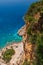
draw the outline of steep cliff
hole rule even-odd
[[[29,63],[30,65],[38,65],[39,64],[39,65],[43,65],[43,58],[42,58],[43,56],[41,56],[43,54],[43,51],[42,50],[43,48],[41,49],[41,45],[43,47],[43,1],[39,1],[34,3],[30,7],[27,13],[25,14],[24,19],[26,24],[26,33],[25,33],[26,39],[24,40],[24,50],[25,50],[25,61],[29,61]],[[39,51],[41,50],[42,52]],[[38,61],[38,60],[40,60]],[[24,37],[25,38],[25,37]],[[40,62],[39,62],[40,61]]]

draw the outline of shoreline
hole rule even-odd
[[[0,50],[1,50],[7,46],[12,45],[14,43],[18,44],[19,43],[23,41],[18,42],[14,41],[10,41],[12,42],[7,42],[5,46],[0,48]],[[25,26],[24,24],[17,32],[18,35],[21,36],[20,33]]]
[[[19,42],[15,42],[13,41],[13,42],[7,42],[6,46],[1,49],[0,49],[0,55],[2,57],[2,52],[7,50],[6,49],[10,49],[11,47],[13,47],[13,49],[16,51],[17,54],[13,56],[12,56],[12,59],[10,60],[10,65],[13,65],[13,62],[15,64],[17,60],[16,57],[18,58],[19,57],[18,62],[22,63],[24,60],[25,58],[24,48],[23,48],[23,40]],[[22,38],[25,32],[26,25],[23,26],[18,30],[17,34],[20,36],[22,36]],[[3,59],[0,59],[0,61],[2,63],[1,60],[3,61]],[[17,49],[16,46],[18,46],[18,51]],[[22,62],[19,61],[22,60]],[[6,63],[5,65],[7,65]],[[21,58],[23,58],[21,59]],[[19,54],[18,54],[19,53]],[[19,56],[20,56],[20,57]],[[16,59],[16,60],[15,60]],[[14,60],[14,61],[13,60]],[[5,61],[4,61],[5,62]],[[15,62],[14,61],[15,61]],[[4,64],[4,63],[3,63]]]
[[[26,28],[26,24],[20,28],[17,33],[19,36],[23,36],[25,33]]]
[[[11,41],[13,42],[7,42],[7,44],[2,48],[0,48],[0,52],[3,48],[7,48],[6,47],[11,45],[16,44],[23,42],[24,41],[17,42]],[[26,26],[27,25],[23,25],[18,31],[17,33],[18,35],[23,37],[23,35],[25,32],[22,34],[22,31],[24,31],[24,29]]]

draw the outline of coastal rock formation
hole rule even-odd
[[[23,38],[22,42],[15,44],[15,43],[9,46],[6,47],[9,48],[13,47],[13,48],[15,51],[15,55],[13,55],[11,61],[10,59],[9,65],[22,65],[24,61],[28,62],[29,64],[26,65],[43,65],[43,1],[38,1],[40,2],[33,3],[30,8],[28,12],[26,14],[24,18],[26,24],[18,31],[18,34],[23,37]],[[0,53],[1,58],[0,59],[1,61],[2,59],[3,62],[2,57]],[[7,48],[4,48],[4,52],[6,49]],[[2,49],[1,53],[3,51]],[[1,65],[3,63],[2,61]]]
[[[42,58],[43,57],[42,54],[43,54],[43,52],[41,52],[42,50],[40,46],[42,46],[43,47],[43,1],[38,1],[38,2],[32,4],[30,7],[30,8],[24,17],[24,19],[26,24],[26,29],[25,29],[26,33],[23,35],[25,40],[24,41],[25,60],[30,62],[29,63],[30,65],[38,65],[38,64],[41,65],[42,64],[43,65],[43,58]],[[41,60],[40,57],[41,57]],[[40,48],[40,49],[39,48]],[[41,51],[40,50],[41,50]],[[40,53],[39,53],[40,52]]]
[[[23,46],[23,42],[19,42],[21,43],[14,43],[10,45],[9,45],[2,49],[2,50],[1,52],[0,50],[1,54],[0,53],[1,56],[0,61],[0,65],[3,65],[1,64],[6,65],[19,65],[17,64],[22,65],[23,64],[25,57]],[[5,50],[12,48],[15,50],[15,53],[12,57],[10,61],[11,62],[6,63],[2,58],[3,55],[2,54],[3,51],[4,54]]]
[[[25,25],[18,30],[18,34],[21,36],[25,36],[24,35],[26,31],[26,25]]]

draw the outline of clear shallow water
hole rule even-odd
[[[13,0],[0,0],[0,48],[5,46],[7,43],[8,42],[12,42],[12,41],[16,42],[20,42],[22,40],[22,36],[21,38],[17,33],[17,32],[25,23],[23,19],[24,14],[25,14],[29,7],[31,3],[37,1],[35,0],[30,1],[32,0],[15,0],[17,1]]]

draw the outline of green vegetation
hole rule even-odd
[[[37,49],[37,64],[35,65],[43,65],[43,44],[39,44],[39,45]]]
[[[24,61],[23,65],[29,65],[29,62],[25,61]]]
[[[39,20],[37,23],[34,23],[29,26],[27,34],[29,35],[29,40],[32,44],[36,44],[37,45],[37,62],[36,65],[40,64],[39,65],[43,65],[43,15],[42,14]],[[42,13],[43,14],[43,13]]]
[[[39,0],[39,1],[32,4],[29,9],[24,18],[25,20],[27,20],[25,21],[31,23],[34,19],[34,23],[35,21],[34,15],[38,13],[38,12],[43,13],[43,0]]]
[[[27,29],[27,35],[29,36],[28,39],[30,43],[31,41],[32,45],[34,44],[38,46],[37,47],[35,54],[36,53],[35,57],[36,55],[36,63],[34,59],[34,63],[32,65],[43,65],[43,0],[39,0],[38,2],[34,3],[30,6],[30,8],[26,14],[24,18],[26,21],[28,25],[28,21],[30,24],[30,25]],[[40,14],[40,18],[37,20],[36,18],[36,21],[34,16],[38,13]],[[24,62],[24,65],[26,65],[26,62]],[[33,49],[34,49],[34,48],[33,47]],[[31,62],[30,64],[31,65]],[[27,63],[27,65],[28,65],[28,64]]]
[[[38,39],[39,43],[37,50],[37,65],[40,64],[38,65],[43,65],[43,35],[40,35],[42,36]]]
[[[11,59],[12,55],[16,54],[15,53],[15,50],[14,52],[13,48],[9,49],[8,49],[4,52],[3,56],[3,60],[7,62],[9,62]]]

